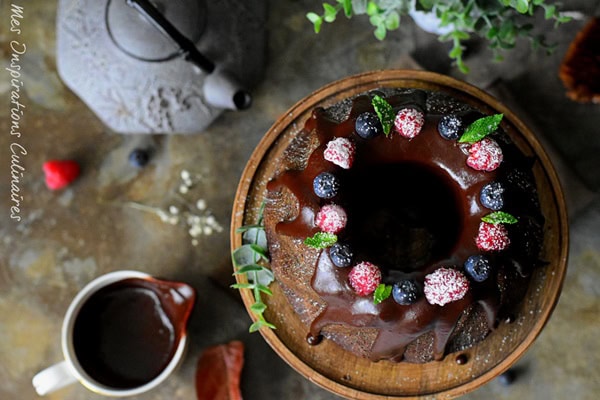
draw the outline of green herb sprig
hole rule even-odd
[[[493,224],[514,224],[518,222],[517,218],[509,213],[501,211],[497,211],[489,214],[481,218],[482,221]]]
[[[478,119],[469,125],[465,130],[465,131],[458,140],[459,143],[469,143],[471,144],[481,140],[482,139],[497,130],[501,121],[503,118],[503,114],[497,114],[489,116]]]
[[[242,234],[244,239],[245,243],[232,252],[232,261],[236,270],[233,275],[246,275],[248,283],[238,283],[231,285],[232,288],[252,290],[255,302],[249,308],[258,319],[249,327],[249,332],[254,332],[264,327],[274,329],[277,327],[266,320],[264,314],[267,308],[266,304],[262,300],[262,294],[271,296],[272,292],[268,287],[274,279],[272,271],[261,263],[269,261],[264,230],[263,217],[264,203],[259,212],[259,216],[257,224],[244,226],[236,229],[236,233]]]
[[[439,41],[451,42],[452,46],[448,54],[462,72],[466,74],[470,71],[463,59],[465,47],[464,43],[474,35],[486,39],[496,61],[503,60],[502,52],[514,48],[518,38],[528,38],[533,49],[543,48],[550,54],[555,49],[555,45],[547,43],[545,37],[533,34],[533,24],[523,22],[528,17],[533,17],[536,12],[543,11],[545,20],[553,20],[556,27],[572,19],[558,10],[558,6],[552,2],[544,0],[496,0],[484,1],[462,0],[336,0],[333,4],[323,3],[323,13],[308,12],[306,17],[313,25],[316,33],[320,32],[323,22],[330,23],[334,22],[341,11],[348,18],[358,15],[366,15],[374,29],[376,39],[385,40],[388,31],[399,29],[402,16],[409,15],[414,10],[434,13],[440,21],[439,28],[450,27],[450,32],[439,35]]]
[[[323,249],[331,246],[337,242],[337,235],[331,233],[323,232],[316,232],[312,237],[308,237],[304,239],[304,244],[310,247],[318,249]]]
[[[373,302],[374,304],[378,304],[390,297],[393,288],[392,285],[380,284],[379,284],[373,294]]]
[[[376,95],[372,98],[371,102],[378,117],[382,125],[383,131],[386,136],[389,135],[394,121],[395,115],[393,108],[386,100],[378,95]]]

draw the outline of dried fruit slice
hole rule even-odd
[[[244,361],[244,344],[240,341],[232,341],[228,343],[216,345],[206,348],[198,360],[196,372],[196,392],[198,400],[242,400],[240,385],[240,377]]]
[[[567,96],[573,100],[584,103],[590,102],[595,103],[600,103],[600,17],[595,17],[590,19],[570,44],[559,70],[559,76],[567,90]]]

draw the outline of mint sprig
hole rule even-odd
[[[232,251],[232,262],[235,268],[234,275],[246,275],[248,283],[237,283],[230,286],[237,290],[245,289],[252,290],[255,302],[249,307],[253,314],[257,316],[257,320],[250,326],[249,331],[254,332],[264,327],[276,330],[276,326],[266,320],[264,316],[267,306],[262,300],[262,294],[271,296],[272,292],[269,288],[270,283],[274,281],[274,276],[271,270],[261,263],[269,261],[265,235],[264,231],[263,218],[264,202],[259,212],[258,223],[241,227],[236,229],[236,233],[243,234],[246,243]]]
[[[493,224],[514,224],[518,222],[517,218],[509,213],[501,211],[497,211],[489,214],[481,218],[482,221]]]
[[[323,232],[316,232],[312,237],[308,237],[304,240],[304,244],[311,247],[318,249],[323,249],[331,246],[337,242],[337,236],[334,234]]]
[[[382,125],[383,131],[386,136],[388,136],[391,130],[394,121],[395,115],[393,108],[387,101],[378,95],[374,95],[371,102],[378,117]]]
[[[479,141],[497,130],[501,121],[503,117],[503,114],[495,114],[495,115],[484,117],[476,120],[468,126],[463,134],[458,141],[460,143],[469,143],[471,144]]]
[[[373,294],[373,302],[374,304],[378,304],[380,303],[389,297],[390,297],[392,290],[392,285],[380,284],[379,284],[375,290]]]

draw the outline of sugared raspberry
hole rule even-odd
[[[420,111],[414,108],[404,108],[397,113],[394,122],[394,126],[396,131],[402,136],[411,139],[417,136],[420,132],[423,126],[424,122],[424,114]]]
[[[341,206],[334,204],[329,204],[323,206],[319,211],[316,216],[316,223],[319,228],[324,232],[335,234],[339,233],[346,225],[347,221],[347,215],[345,211]]]
[[[500,224],[495,224],[484,222],[480,222],[479,229],[476,239],[476,243],[478,248],[485,251],[500,251],[506,248],[510,244],[510,240],[508,236],[508,232],[504,225]]]
[[[324,151],[324,156],[325,160],[329,161],[345,169],[349,169],[354,161],[355,150],[356,150],[354,143],[348,139],[343,137],[339,137],[328,142],[325,150]]]
[[[466,162],[468,166],[476,170],[485,171],[493,171],[500,165],[503,160],[503,155],[502,150],[496,141],[487,137],[473,144],[469,149],[469,155]]]
[[[432,273],[425,276],[424,287],[424,293],[427,300],[430,304],[437,304],[442,306],[448,303],[462,299],[469,289],[469,280],[460,272],[451,268],[446,268],[442,267]]]
[[[367,296],[374,292],[377,287],[380,283],[382,278],[380,268],[369,262],[362,262],[352,267],[352,268],[349,274],[349,281],[350,285],[359,296]]]

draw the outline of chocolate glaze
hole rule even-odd
[[[364,140],[354,132],[355,118],[364,111],[373,111],[369,94],[354,98],[348,117],[340,122],[331,118],[326,110],[317,107],[306,122],[303,130],[317,134],[319,145],[309,157],[305,169],[285,171],[267,185],[268,191],[277,191],[286,186],[298,200],[298,214],[296,218],[276,224],[276,234],[303,239],[319,231],[314,222],[314,217],[322,205],[331,202],[342,205],[348,211],[348,225],[338,236],[338,240],[350,243],[355,251],[355,262],[370,261],[381,267],[385,282],[390,284],[399,279],[411,278],[422,284],[426,275],[443,266],[461,269],[468,256],[481,253],[474,241],[482,217],[491,212],[479,203],[479,192],[484,184],[493,180],[505,181],[511,193],[506,211],[531,222],[532,228],[521,234],[519,224],[511,229],[512,236],[528,242],[511,246],[501,253],[488,253],[497,271],[485,283],[470,282],[470,289],[465,297],[442,307],[429,304],[423,296],[411,306],[401,306],[390,298],[375,306],[371,297],[359,297],[348,284],[349,267],[344,269],[333,266],[326,250],[321,251],[315,266],[311,286],[327,305],[311,324],[308,338],[310,343],[318,343],[321,330],[329,324],[345,324],[357,327],[376,327],[379,333],[368,356],[373,360],[388,359],[394,361],[402,360],[406,346],[425,333],[434,333],[433,358],[439,360],[444,356],[447,344],[463,312],[475,304],[484,310],[490,330],[495,327],[507,283],[500,278],[511,275],[516,265],[520,276],[526,276],[537,261],[539,243],[529,243],[540,239],[542,219],[536,206],[537,196],[530,174],[531,164],[502,133],[496,139],[503,149],[505,160],[499,168],[492,172],[477,171],[465,165],[467,145],[444,139],[437,133],[437,124],[442,115],[427,108],[424,91],[392,95],[386,99],[394,107],[412,105],[426,111],[425,123],[420,135],[410,140],[395,134]],[[357,144],[356,158],[351,169],[345,170],[323,159],[323,151],[330,140],[336,137],[347,137]],[[342,178],[342,191],[334,199],[326,200],[321,199],[312,192],[312,181],[320,172],[329,171]],[[523,179],[508,179],[514,169],[522,171]],[[472,109],[467,118],[474,119]]]

